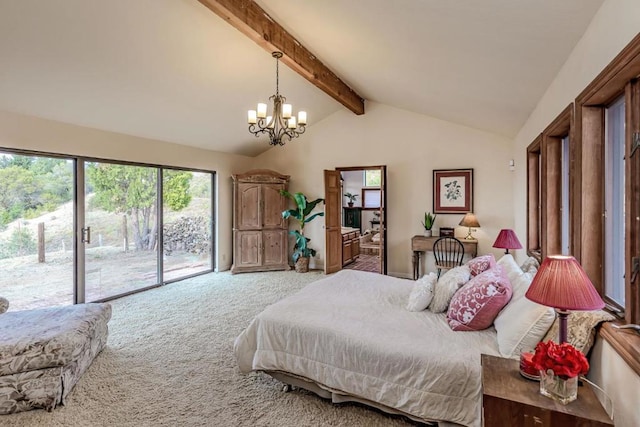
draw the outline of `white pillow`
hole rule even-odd
[[[417,280],[409,297],[407,308],[410,311],[421,311],[426,309],[433,297],[433,288],[438,276],[434,273],[430,273]]]
[[[497,264],[502,266],[506,273],[511,283],[513,283],[515,279],[519,276],[523,274],[523,271],[517,263],[511,254],[504,254],[497,262]]]
[[[457,290],[470,280],[470,270],[468,266],[464,265],[449,270],[439,279],[435,285],[434,295],[429,307],[430,310],[435,313],[441,313],[447,311],[450,302]]]
[[[494,321],[494,325],[497,333],[497,340],[499,349],[502,356],[510,358],[518,358],[521,351],[532,351],[536,345],[545,335],[555,320],[555,313],[553,309],[536,303],[526,298],[525,293],[533,278],[530,273],[522,273],[512,281],[513,294],[511,300],[498,315]]]
[[[533,279],[534,275],[530,273],[523,273],[511,280],[513,293],[512,300],[516,300],[524,296],[527,290]]]

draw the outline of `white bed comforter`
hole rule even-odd
[[[499,355],[494,328],[476,332],[458,332],[450,330],[444,314],[435,314],[429,311],[411,312],[405,309],[414,281],[356,271],[344,270],[331,276],[308,285],[299,292],[268,307],[254,319],[235,341],[234,349],[241,371],[248,372],[252,370],[283,371],[307,378],[333,389],[391,407],[425,420],[446,421],[475,427],[481,425],[481,376],[480,353]]]

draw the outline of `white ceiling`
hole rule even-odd
[[[236,154],[256,155],[270,146],[247,132],[246,111],[275,92],[275,62],[269,54],[195,0],[0,0],[0,109],[91,127]],[[366,99],[507,136],[515,136],[585,30],[604,0],[257,0],[264,9],[358,93]],[[283,65],[280,69],[280,91],[297,110],[307,110],[310,126],[344,107]]]

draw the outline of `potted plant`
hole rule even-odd
[[[424,228],[424,235],[428,237],[432,237],[432,228],[435,222],[436,217],[437,215],[433,215],[429,212],[425,212],[424,216],[424,220],[420,222],[423,226]]]
[[[354,203],[357,198],[357,195],[355,195],[349,192],[345,193],[344,196],[348,198],[348,207],[353,207]]]
[[[292,194],[285,190],[280,190],[280,194],[293,200],[296,205],[296,209],[290,209],[282,212],[283,218],[287,219],[291,217],[295,218],[298,222],[299,226],[299,230],[293,230],[289,232],[296,237],[296,242],[294,247],[293,258],[296,272],[305,273],[309,271],[309,260],[311,256],[315,256],[316,251],[308,246],[310,239],[304,236],[304,228],[307,223],[320,216],[324,216],[324,212],[320,212],[312,214],[311,213],[318,203],[324,202],[324,199],[319,198],[310,202],[304,194],[299,192]]]

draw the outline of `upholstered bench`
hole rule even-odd
[[[40,408],[50,411],[64,402],[66,397],[106,343],[108,332],[107,324],[111,317],[111,305],[94,303],[59,307],[0,313],[0,414],[5,414]]]

